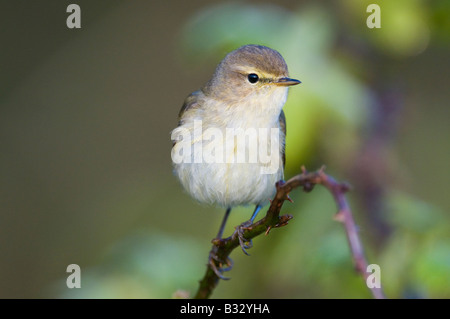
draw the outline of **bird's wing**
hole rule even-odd
[[[285,136],[286,136],[287,129],[286,128],[286,118],[283,110],[282,109],[279,118],[279,124],[281,129]],[[283,143],[282,154],[283,165],[283,169],[284,169],[286,161],[285,148],[285,143]]]
[[[190,109],[196,108],[199,104],[198,103],[199,99],[203,93],[200,89],[190,94],[185,100],[178,115],[178,125],[183,125],[182,120],[184,113]],[[172,141],[172,146],[175,146],[176,142],[177,141]]]
[[[183,114],[188,110],[196,107],[197,105],[198,107],[198,101],[200,97],[201,93],[202,94],[204,93],[200,90],[199,90],[190,94],[185,100],[183,105],[182,106],[178,116],[179,118],[179,122],[181,122]]]

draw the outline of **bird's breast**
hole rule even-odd
[[[285,100],[285,95],[281,89],[280,94],[270,98],[262,99],[254,97],[248,101],[244,99],[239,103],[222,105],[216,101],[206,101],[202,108],[195,110],[189,114],[189,120],[184,119],[183,124],[173,131],[183,132],[190,135],[175,144],[172,153],[180,154],[182,161],[174,162],[175,172],[186,190],[195,198],[201,202],[220,205],[226,207],[249,204],[263,204],[275,194],[275,182],[283,178],[283,171],[282,152],[284,148],[285,136],[280,128],[279,121],[280,112]]]

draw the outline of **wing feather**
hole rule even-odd
[[[285,136],[286,136],[287,129],[286,126],[286,118],[283,110],[282,110],[279,117],[279,124],[281,129]],[[283,145],[282,151],[283,169],[284,169],[286,161],[285,148],[285,142]]]

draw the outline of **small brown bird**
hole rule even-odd
[[[251,204],[256,206],[251,218],[242,227],[252,224],[258,212],[275,194],[275,183],[284,177],[286,121],[282,108],[287,100],[288,87],[302,82],[289,78],[288,69],[283,57],[276,51],[267,47],[258,45],[245,45],[226,55],[217,67],[212,77],[201,90],[194,92],[188,96],[180,111],[178,127],[172,131],[172,159],[176,175],[187,192],[194,198],[203,203],[218,205],[227,209],[217,236],[218,239],[222,238],[224,228],[232,207]],[[252,244],[238,233],[243,251]]]

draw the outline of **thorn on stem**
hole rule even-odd
[[[283,215],[279,217],[278,224],[277,222],[274,226],[268,225],[265,233],[266,237],[270,232],[272,228],[276,228],[284,226],[288,224],[289,220],[290,220],[294,217],[292,215],[286,214],[288,215]]]
[[[333,219],[336,221],[341,222],[341,223],[345,221],[345,215],[343,210],[338,211],[334,216]]]
[[[286,195],[286,198],[289,202],[294,203],[294,202],[290,197],[289,195]]]
[[[272,227],[274,227],[276,228],[284,226],[288,224],[288,223],[293,217],[292,215],[286,214],[288,215],[283,215],[279,217],[279,222]]]

